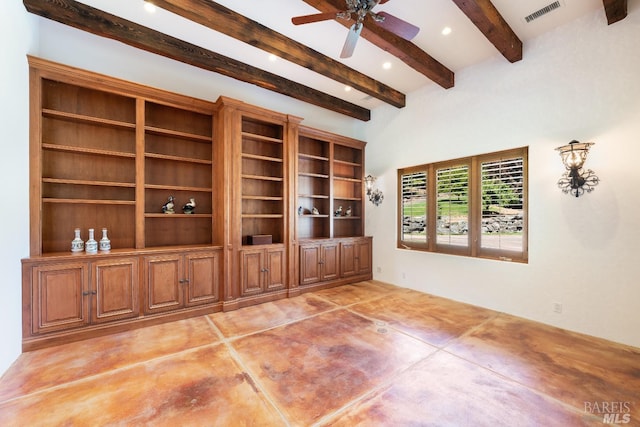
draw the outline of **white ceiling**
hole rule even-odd
[[[291,17],[314,13],[318,11],[300,0],[217,0],[218,3],[314,49],[393,88],[406,94],[433,83],[424,76],[364,39],[360,39],[352,57],[340,60],[339,56],[348,29],[333,20],[296,26],[291,23]],[[149,13],[144,9],[143,0],[81,0],[86,4],[221,54],[274,73],[369,109],[379,106],[383,102],[356,91],[346,92],[343,85],[304,68],[281,59],[270,61],[268,53],[158,8],[155,13]],[[500,54],[451,0],[390,0],[386,4],[377,6],[375,11],[385,11],[422,28],[412,42],[454,72],[489,59]],[[597,10],[604,15],[602,0],[560,0],[561,7],[529,23],[525,22],[524,17],[550,4],[555,0],[491,0],[494,5],[524,44],[524,58],[525,62],[527,41],[579,17]],[[446,25],[452,29],[451,35],[443,36],[441,32]],[[381,66],[386,61],[392,65],[388,71]]]

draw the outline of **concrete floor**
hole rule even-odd
[[[586,426],[609,424],[640,425],[640,350],[532,322],[504,314],[376,282],[370,281],[326,290],[230,312],[210,315],[26,353],[0,378],[0,426],[165,426],[456,426]]]

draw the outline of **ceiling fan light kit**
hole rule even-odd
[[[352,56],[367,16],[371,17],[372,21],[385,30],[390,32],[406,40],[414,39],[420,28],[388,13],[384,12],[375,13],[373,10],[378,4],[383,4],[390,0],[346,0],[346,10],[342,11],[329,12],[325,12],[308,15],[293,17],[291,22],[295,25],[298,25],[334,19],[341,19],[350,20],[355,19],[355,23],[350,28],[342,50],[340,56],[342,58],[348,58]]]

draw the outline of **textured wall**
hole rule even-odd
[[[432,84],[411,96],[404,110],[383,107],[376,110],[366,130],[368,171],[380,177],[378,183],[385,194],[385,203],[377,208],[367,203],[367,233],[374,236],[374,277],[390,282],[620,342],[640,346],[640,262],[638,211],[640,207],[640,173],[636,160],[640,154],[640,57],[637,42],[640,38],[640,9],[631,7],[627,19],[608,27],[602,9],[525,44],[523,61],[512,64],[500,57],[456,73],[456,87],[446,91]],[[396,249],[396,169],[402,167],[523,146],[529,146],[529,264],[520,264],[410,251]],[[555,148],[573,139],[596,142],[587,164],[602,180],[594,192],[578,199],[562,194],[555,183],[564,171]],[[562,315],[552,312],[553,302],[563,303]]]

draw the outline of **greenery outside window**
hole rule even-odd
[[[470,256],[526,262],[528,257],[527,238],[527,164],[528,148],[515,149],[448,161],[398,169],[399,201],[398,247],[403,248]]]

